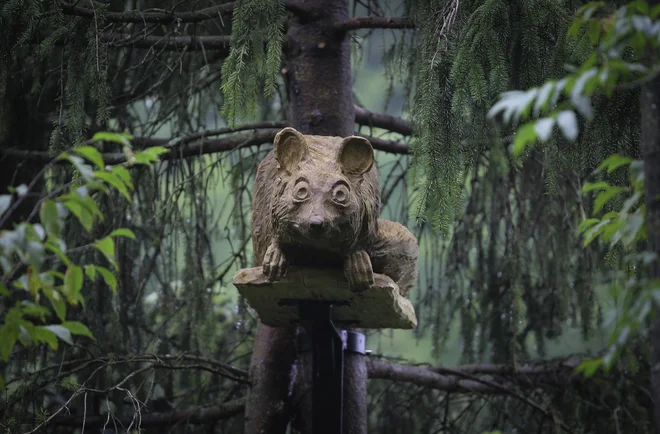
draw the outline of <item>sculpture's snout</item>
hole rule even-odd
[[[309,224],[310,232],[317,234],[322,233],[326,226],[326,222],[324,218],[320,216],[312,216],[309,221]]]

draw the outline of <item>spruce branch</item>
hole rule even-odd
[[[180,12],[176,13],[163,10],[155,11],[138,11],[116,12],[107,12],[103,13],[103,19],[108,22],[125,23],[151,23],[168,24],[176,22],[195,23],[204,21],[210,19],[218,18],[221,14],[226,14],[232,12],[234,8],[234,2],[223,4],[202,9],[196,11]],[[70,2],[62,2],[62,11],[66,14],[92,18],[96,15],[94,9],[86,8]]]

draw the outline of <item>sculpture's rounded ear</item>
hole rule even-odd
[[[359,136],[350,136],[343,139],[338,155],[337,160],[345,174],[360,175],[370,170],[374,162],[374,154],[373,147],[367,139]]]
[[[300,162],[308,153],[307,145],[304,136],[294,128],[288,127],[282,130],[275,136],[274,143],[274,151],[275,157],[281,168],[285,170],[290,174],[297,169]]]

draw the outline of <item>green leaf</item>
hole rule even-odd
[[[597,195],[594,201],[594,212],[596,213],[601,210],[606,203],[614,197],[624,191],[626,190],[621,187],[611,187],[602,192]]]
[[[535,128],[535,123],[527,123],[517,130],[513,144],[513,148],[512,152],[514,156],[520,155],[529,144],[535,142],[537,138],[537,134]]]
[[[9,290],[7,288],[4,284],[0,283],[0,296],[9,296],[10,294]]]
[[[585,183],[582,188],[582,194],[587,193],[591,191],[604,189],[608,189],[611,187],[610,184],[604,181],[597,181],[599,182],[591,183]]]
[[[579,225],[578,232],[576,233],[580,234],[590,227],[602,220],[595,218],[590,218],[585,220]]]
[[[82,146],[80,147],[74,148],[74,152],[78,153],[86,158],[94,164],[100,169],[103,169],[105,165],[103,159],[102,154],[95,148],[91,146]]]
[[[600,29],[601,31],[600,22],[597,20],[589,20],[587,34],[592,44],[595,45],[597,44],[600,36]]]
[[[74,335],[79,335],[86,336],[92,339],[94,339],[93,335],[87,327],[83,324],[79,322],[72,321],[62,322],[62,326],[70,331]]]
[[[114,174],[118,176],[130,190],[134,189],[132,182],[130,173],[125,167],[121,166],[114,166],[111,170]]]
[[[71,162],[74,166],[80,173],[83,178],[88,181],[93,178],[93,172],[92,167],[85,163],[83,159],[80,157],[73,155],[63,154],[63,158]]]
[[[61,261],[66,265],[69,266],[71,262],[67,255],[64,252],[66,246],[63,241],[57,238],[52,237],[47,240],[45,244],[45,248],[58,256]]]
[[[66,304],[64,299],[59,292],[55,289],[43,288],[43,292],[50,301],[57,316],[61,321],[64,321],[66,317],[67,304]]]
[[[131,134],[125,133],[99,132],[98,132],[92,137],[92,141],[102,141],[113,142],[121,144],[121,145],[131,147],[130,140],[133,138]]]
[[[557,122],[560,129],[566,138],[570,141],[574,141],[577,139],[578,133],[577,119],[575,113],[569,110],[565,110],[560,112],[557,116]]]
[[[94,247],[100,251],[112,265],[116,268],[115,255],[115,249],[114,240],[108,236],[94,243]]]
[[[64,282],[64,293],[69,300],[69,301],[73,300],[76,294],[81,291],[83,283],[84,278],[83,274],[83,270],[80,266],[72,265],[67,268],[65,275]]]
[[[10,195],[0,195],[0,216],[2,216],[9,208],[11,204],[12,200],[12,196]]]
[[[61,325],[49,325],[45,326],[42,326],[46,329],[52,332],[61,340],[71,345],[73,344],[71,333],[69,330]]]
[[[134,234],[130,229],[124,228],[118,228],[110,233],[108,237],[124,237],[129,238],[133,240],[137,240]]]
[[[576,367],[576,371],[583,373],[586,377],[590,377],[594,375],[596,371],[600,368],[603,362],[601,358],[590,360],[584,360]]]
[[[60,234],[61,222],[59,216],[57,208],[57,204],[52,200],[46,200],[41,203],[40,212],[40,220],[49,235],[53,235],[59,238]]]
[[[618,154],[614,154],[604,160],[598,168],[597,173],[606,169],[608,174],[612,172],[617,169],[617,168],[630,163],[634,160],[629,157],[624,157]]]
[[[44,326],[38,326],[35,328],[34,337],[36,341],[46,343],[50,346],[53,351],[57,351],[58,347],[57,335],[55,333]]]
[[[94,265],[84,265],[85,273],[91,281],[94,281],[96,278],[96,266]]]
[[[18,334],[21,332],[18,326],[18,322],[9,322],[7,317],[5,324],[0,327],[0,360],[8,361],[11,354],[18,339]]]
[[[607,225],[611,223],[611,220],[603,220],[597,224],[586,231],[584,237],[583,246],[585,247],[589,245],[599,234],[607,228]]]
[[[97,171],[94,172],[94,176],[108,183],[121,193],[129,202],[131,198],[129,191],[126,186],[120,178],[112,172]]]
[[[90,212],[77,201],[69,200],[63,202],[64,206],[72,212],[76,217],[87,232],[90,232],[94,221],[93,216]]]
[[[112,272],[106,268],[98,266],[97,265],[96,269],[101,275],[107,285],[112,289],[113,293],[117,293],[117,282],[116,278]]]

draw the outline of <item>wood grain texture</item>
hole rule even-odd
[[[313,300],[331,300],[350,303],[350,306],[338,306],[333,308],[333,318],[337,325],[349,325],[362,328],[378,328],[411,329],[418,325],[413,306],[409,300],[399,295],[399,288],[389,277],[379,274],[374,274],[374,283],[367,291],[355,292],[349,288],[348,282],[340,269],[291,267],[284,278],[270,283],[262,271],[262,267],[239,269],[235,275],[233,283],[259,316],[260,320],[265,324],[272,327],[281,327],[296,324],[299,319],[296,306],[283,306],[278,303],[284,299]]]

